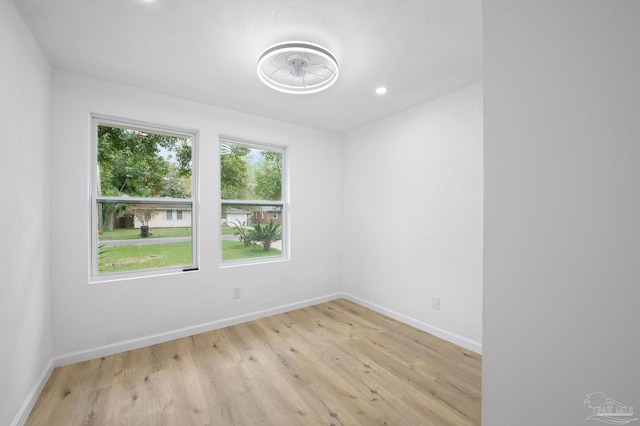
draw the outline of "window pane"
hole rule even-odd
[[[191,203],[159,204],[147,204],[107,201],[97,201],[98,243],[98,274],[173,267],[189,267],[193,265],[192,246]],[[167,219],[167,212],[177,208],[183,212],[183,220],[179,222]]]
[[[221,141],[221,195],[223,200],[259,200],[282,201],[282,152],[277,150],[261,149],[225,141]]]
[[[94,117],[94,163],[92,168],[95,172],[92,196],[92,276],[97,277],[120,272],[165,269],[197,269],[196,258],[197,238],[192,227],[197,223],[193,197],[195,185],[193,169],[194,146],[197,137],[194,133],[149,126],[123,121]]]
[[[139,129],[112,127],[105,125],[97,125],[98,145],[98,196],[158,197],[191,198],[192,186],[192,141],[189,137],[167,135]]]
[[[221,231],[222,239],[222,255],[223,261],[227,261],[276,256],[281,256],[283,252],[282,231],[283,227],[281,210],[281,206],[275,206],[261,205],[257,206],[241,205],[230,205],[222,204],[222,211]]]

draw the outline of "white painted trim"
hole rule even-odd
[[[429,324],[423,322],[403,314],[397,312],[382,306],[347,293],[342,293],[344,298],[373,310],[416,328],[460,346],[479,354],[482,354],[482,343],[470,339]]]
[[[24,425],[40,394],[48,380],[54,368],[54,359],[50,359],[40,375],[40,376],[25,399],[22,405],[16,414],[13,420],[10,424],[12,426],[17,426]]]
[[[53,363],[56,367],[85,361],[126,351],[140,348],[222,328],[294,310],[330,301],[343,297],[343,293],[335,293],[328,295],[319,297],[250,313],[179,329],[102,346],[60,355],[53,358]]]

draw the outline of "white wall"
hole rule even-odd
[[[485,225],[483,381],[483,425],[581,425],[592,412],[583,402],[588,393],[599,391],[628,406],[640,408],[640,308],[640,53],[640,1],[571,0],[539,2],[524,0],[484,0],[485,119]]]
[[[339,220],[328,221],[320,206],[339,206],[341,177],[340,138],[336,135],[172,97],[63,71],[54,71],[53,116],[52,186],[55,190],[55,205],[75,207],[55,209],[52,214],[52,259],[54,353],[60,355],[166,332],[333,294],[341,289],[340,271]],[[200,271],[158,277],[88,285],[89,265],[89,155],[90,112],[165,125],[199,130],[200,183]],[[291,261],[220,269],[220,251],[218,237],[220,223],[218,199],[219,193],[218,134],[268,143],[289,145],[291,214]],[[242,299],[232,300],[233,287],[242,287]],[[327,229],[336,235],[327,239]]]
[[[343,273],[346,291],[369,305],[426,330],[477,351],[481,350],[482,282],[482,202],[483,196],[482,169],[482,85],[478,83],[345,135],[343,150],[344,172],[343,207]],[[432,294],[441,297],[441,311],[431,309]]]
[[[51,67],[11,1],[0,0],[0,121],[1,141],[0,194],[2,201],[0,211],[0,339],[0,424],[7,425],[13,420],[27,396],[38,382],[52,355],[49,265],[49,151]]]

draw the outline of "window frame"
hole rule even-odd
[[[173,219],[173,210],[169,209],[165,210],[165,220],[168,221],[172,221]]]
[[[119,118],[105,115],[91,113],[90,119],[90,139],[91,143],[90,156],[90,196],[89,221],[90,233],[89,250],[90,248],[89,283],[97,283],[156,276],[199,270],[198,217],[199,204],[198,197],[198,148],[199,134],[197,130],[154,124],[136,120]],[[108,273],[99,273],[98,253],[99,249],[98,232],[98,206],[99,202],[121,202],[131,204],[141,204],[168,205],[183,204],[191,206],[191,241],[192,261],[190,265],[177,266]],[[191,140],[191,198],[186,198],[118,196],[104,196],[99,194],[98,133],[97,129],[100,125],[105,126],[151,132],[158,134],[188,138]]]
[[[219,264],[221,268],[230,267],[287,261],[290,259],[290,238],[289,217],[288,213],[290,204],[289,197],[288,183],[289,179],[288,172],[288,146],[286,145],[258,142],[226,135],[219,135],[218,140],[218,170],[220,167],[222,153],[221,145],[225,142],[236,145],[240,145],[252,149],[281,152],[281,201],[263,200],[239,200],[235,199],[231,200],[222,199],[222,186],[220,170],[218,176],[219,181],[218,188],[218,208],[220,220],[220,224],[218,228],[218,246],[220,251]],[[281,220],[280,224],[282,232],[282,250],[280,255],[232,260],[223,261],[222,257],[223,255],[222,240],[222,205],[239,206],[261,206],[279,207]],[[264,220],[264,211],[262,211],[262,217]]]

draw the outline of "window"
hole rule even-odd
[[[220,142],[221,201],[221,242],[223,262],[255,262],[287,257],[286,237],[287,227],[285,222],[287,201],[285,197],[285,148],[221,137]],[[274,221],[271,214],[264,214],[275,210],[280,211],[280,220]]]
[[[143,276],[165,272],[184,271],[197,269],[196,240],[197,211],[195,202],[196,186],[195,153],[196,133],[95,116],[92,120],[94,173],[92,187],[91,224],[92,228],[91,249],[91,281],[101,281],[125,277]],[[166,222],[172,220],[174,209],[185,213],[186,220],[178,228]]]
[[[181,210],[176,210],[176,220],[182,220],[183,218],[183,211]]]

